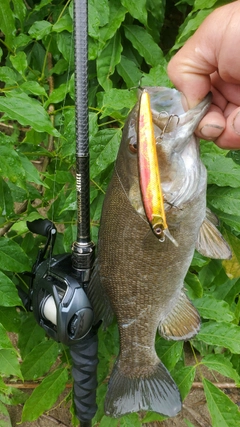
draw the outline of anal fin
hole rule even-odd
[[[117,418],[129,413],[141,411],[153,411],[171,417],[175,416],[181,409],[181,398],[178,388],[167,369],[165,367],[159,359],[159,361],[150,376],[136,377],[130,378],[123,374],[118,366],[118,362],[116,362],[111,375],[105,400],[105,411],[106,415]]]
[[[165,319],[159,323],[158,331],[161,336],[166,339],[179,340],[188,340],[197,334],[200,328],[200,317],[196,309],[192,304],[185,294],[182,292],[176,304]]]

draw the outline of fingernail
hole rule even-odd
[[[239,136],[240,134],[240,113],[239,111],[233,120],[232,125],[232,126],[236,134],[237,133]]]
[[[202,127],[200,131],[204,139],[211,139],[209,140],[219,137],[222,132],[223,132],[224,129],[225,128],[217,125],[206,125]],[[240,121],[239,120],[239,125],[240,125]],[[240,130],[240,126],[239,127]]]

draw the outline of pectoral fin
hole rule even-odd
[[[197,334],[199,330],[200,326],[200,317],[196,309],[192,304],[185,294],[182,292],[176,304],[165,319],[159,323],[158,331],[161,336],[166,339],[177,340],[188,340]]]
[[[232,257],[232,253],[230,247],[224,239],[222,235],[216,227],[215,225],[216,221],[216,217],[211,211],[207,210],[206,216],[200,228],[196,245],[196,250],[204,256],[211,258],[218,259],[229,259]]]

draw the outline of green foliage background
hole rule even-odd
[[[73,6],[71,0],[1,0],[0,15],[0,112],[0,246],[0,424],[9,427],[11,423],[6,406],[23,403],[22,421],[33,421],[53,406],[69,379],[71,364],[67,349],[46,337],[44,332],[36,323],[32,315],[24,310],[15,285],[26,287],[21,272],[30,271],[43,237],[35,237],[27,230],[26,223],[40,217],[47,217],[55,223],[59,230],[55,251],[59,253],[69,252],[76,233],[75,158],[74,97],[74,70],[72,24]],[[215,7],[230,2],[211,0],[139,0],[135,2],[128,0],[89,0],[89,109],[91,164],[91,222],[93,238],[96,242],[102,203],[117,153],[124,121],[136,100],[136,85],[171,86],[166,73],[167,61],[196,29],[202,21]],[[210,142],[202,142],[202,158],[208,170],[208,205],[221,219],[221,230],[232,247],[233,260],[223,262],[204,258],[196,253],[186,278],[186,289],[202,317],[201,331],[190,344],[195,357],[195,365],[186,366],[183,342],[166,342],[158,336],[156,345],[159,356],[175,378],[184,399],[189,393],[197,371],[201,374],[213,427],[240,425],[240,415],[237,406],[202,374],[201,366],[220,373],[238,385],[240,384],[240,298],[240,152],[222,150]],[[140,425],[145,422],[164,419],[154,413],[146,413],[143,420],[136,414],[111,421],[103,415],[103,403],[107,385],[106,379],[118,350],[117,325],[112,325],[106,332],[100,331],[98,409],[94,422],[98,427]],[[30,397],[10,386],[17,381],[36,381],[40,383]],[[9,338],[9,332],[17,334],[18,340],[15,346]]]

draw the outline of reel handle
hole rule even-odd
[[[55,226],[50,220],[46,219],[40,219],[37,219],[31,222],[27,221],[27,226],[29,230],[30,231],[35,234],[41,235],[45,237],[48,237],[50,232],[52,233],[50,234],[56,234],[57,231]]]

